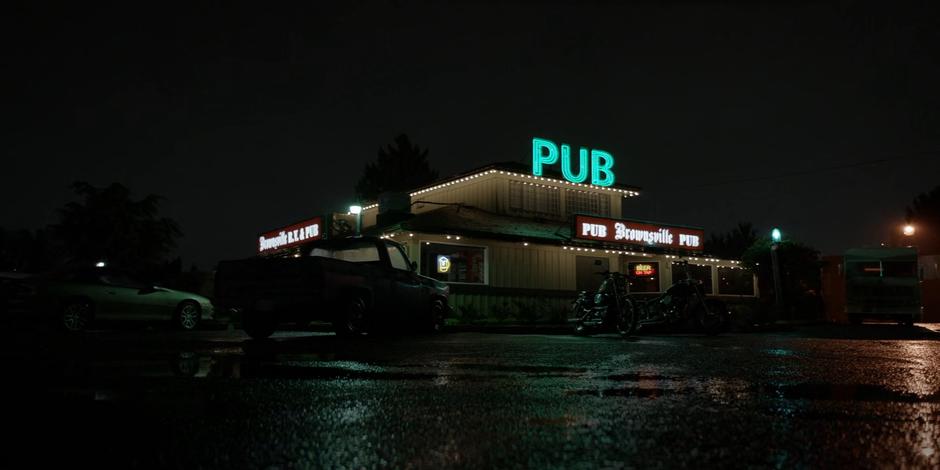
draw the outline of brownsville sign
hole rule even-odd
[[[613,219],[578,215],[575,220],[574,237],[580,239],[601,241],[632,245],[651,246],[678,250],[697,251],[703,251],[704,230],[693,228],[664,225],[638,221]]]

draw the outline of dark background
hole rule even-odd
[[[185,264],[209,268],[219,259],[251,255],[259,232],[325,212],[343,210],[353,201],[353,187],[366,162],[374,159],[378,148],[403,131],[429,150],[432,165],[444,176],[499,160],[529,161],[532,136],[606,150],[615,156],[618,182],[641,186],[645,192],[626,206],[624,216],[726,230],[739,220],[753,220],[763,231],[774,225],[827,253],[883,240],[902,222],[904,208],[914,196],[940,183],[940,21],[931,3],[842,2],[706,3],[515,2],[340,2],[299,7],[260,2],[238,6],[225,2],[192,4],[96,5],[6,4],[0,22],[4,53],[3,169],[0,173],[0,226],[32,229],[56,221],[56,209],[72,198],[68,184],[81,179],[101,187],[117,180],[141,195],[153,192],[167,197],[162,213],[179,221],[185,234],[178,247]]]

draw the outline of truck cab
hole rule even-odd
[[[316,241],[304,247],[298,257],[282,258],[256,258],[221,262],[216,274],[216,303],[242,312],[244,329],[253,337],[267,337],[281,323],[308,323],[312,321],[331,321],[337,334],[351,336],[407,326],[430,332],[439,331],[449,310],[448,302],[449,290],[447,285],[417,273],[415,263],[410,260],[401,246],[393,241],[372,237],[348,238]]]

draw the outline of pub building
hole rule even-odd
[[[597,288],[603,277],[595,273],[607,270],[631,273],[630,292],[651,295],[662,292],[683,275],[673,264],[680,260],[688,261],[691,276],[702,281],[706,294],[732,302],[757,296],[754,273],[741,267],[739,261],[713,258],[703,254],[704,231],[700,228],[622,218],[621,206],[624,199],[640,197],[640,188],[614,182],[612,156],[604,151],[580,149],[580,165],[572,165],[569,148],[543,139],[533,139],[532,164],[498,163],[455,175],[406,193],[382,194],[379,201],[363,206],[359,215],[339,214],[315,218],[262,234],[259,238],[259,254],[279,256],[301,256],[303,244],[324,237],[349,236],[359,224],[363,234],[390,239],[403,245],[411,259],[417,261],[419,273],[451,285],[451,305],[465,318],[525,318],[531,320],[563,320],[578,290]],[[560,161],[561,172],[551,170]]]

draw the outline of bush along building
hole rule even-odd
[[[738,260],[723,260],[703,255],[704,231],[700,228],[621,218],[622,200],[640,196],[640,188],[616,183],[613,172],[614,158],[607,152],[581,148],[574,163],[569,146],[533,138],[532,164],[498,163],[450,177],[406,193],[382,194],[379,201],[363,206],[359,221],[348,221],[344,215],[329,217],[330,230],[324,230],[321,217],[263,234],[259,240],[259,252],[300,255],[303,242],[322,236],[341,236],[347,233],[336,228],[339,217],[344,228],[359,223],[364,234],[388,238],[405,246],[410,257],[417,262],[419,273],[450,284],[451,300],[458,321],[560,322],[568,317],[570,304],[580,289],[595,289],[603,278],[595,273],[607,270],[631,273],[631,292],[649,296],[665,291],[681,274],[672,264],[680,259],[689,261],[691,275],[702,281],[707,294],[725,298],[754,299],[757,285],[751,272],[741,267]]]

